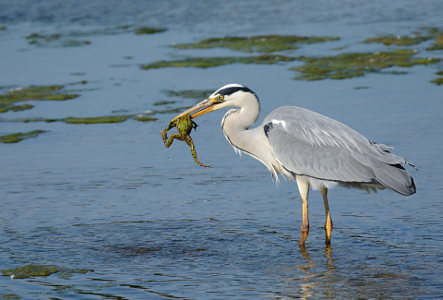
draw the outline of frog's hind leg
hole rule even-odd
[[[162,131],[161,132],[163,141],[165,146],[168,148],[170,147],[174,140],[175,139],[184,140],[184,138],[179,134],[174,134],[169,137],[169,140],[167,136],[167,132],[168,131],[164,130]]]
[[[197,164],[203,167],[207,167],[212,168],[212,166],[211,165],[207,165],[202,163],[198,160],[196,152],[194,143],[191,137],[190,136],[186,136],[188,137],[184,139],[188,145],[189,145],[191,149],[191,153],[194,159]]]

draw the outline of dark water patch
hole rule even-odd
[[[8,269],[2,270],[2,276],[11,276],[12,279],[22,279],[32,277],[37,277],[41,276],[45,277],[55,273],[57,273],[62,277],[71,277],[73,273],[85,274],[93,271],[88,269],[74,269],[64,268],[54,265],[49,265],[27,264],[29,265],[20,266],[13,269]]]
[[[178,101],[170,100],[161,100],[163,101],[158,101],[153,103],[154,106],[162,106],[167,105],[174,104]]]
[[[343,53],[335,56],[315,57],[304,57],[298,58],[306,64],[290,69],[303,73],[294,79],[309,81],[328,79],[346,79],[356,77],[361,77],[368,73],[379,73],[384,69],[392,67],[411,67],[417,65],[427,65],[439,62],[440,58],[414,58],[418,51],[410,50],[401,49],[393,51],[369,53]]]
[[[69,93],[64,90],[64,85],[47,85],[43,86],[32,86],[21,88],[14,89],[5,94],[0,95],[0,113],[11,111],[19,111],[33,108],[33,105],[29,104],[16,105],[15,103],[17,102],[35,100],[44,100],[59,101],[72,99],[76,98],[80,95],[76,93]]]
[[[115,245],[106,247],[112,253],[117,253],[124,256],[136,256],[153,257],[151,258],[160,257],[172,257],[176,258],[181,257],[199,257],[203,256],[214,255],[214,252],[209,250],[208,248],[201,247],[197,247],[193,245],[190,245],[184,241],[174,240],[163,244],[159,244],[153,241],[151,245],[131,245],[121,246]]]
[[[153,63],[142,65],[141,68],[145,70],[154,69],[173,67],[180,68],[184,67],[203,68],[203,69],[220,66],[238,63],[245,64],[262,64],[269,65],[276,64],[280,62],[288,62],[293,61],[297,58],[287,56],[279,55],[260,55],[258,56],[234,57],[191,57],[183,59],[177,60],[172,60],[168,61],[166,60],[158,61]]]
[[[287,50],[293,50],[298,49],[300,44],[308,44],[319,43],[329,41],[339,40],[339,37],[324,36],[314,37],[291,35],[261,35],[259,36],[244,37],[234,36],[228,36],[220,38],[213,38],[205,39],[195,43],[186,43],[173,45],[175,48],[182,49],[202,49],[223,48],[252,53],[250,52],[269,53]]]
[[[32,138],[34,138],[41,134],[47,132],[43,130],[35,130],[33,131],[25,132],[21,132],[10,134],[0,136],[0,142],[3,143],[17,143],[25,139]]]
[[[164,28],[160,28],[152,27],[141,26],[134,29],[134,33],[137,35],[146,35],[158,33],[164,32],[168,29]]]

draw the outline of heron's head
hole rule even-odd
[[[191,115],[191,118],[195,118],[209,112],[229,107],[242,107],[245,101],[249,100],[258,101],[258,98],[254,92],[245,86],[238,84],[233,83],[224,86],[218,89],[214,92],[206,99],[200,102],[189,109],[176,116],[171,122],[184,115],[189,114]]]

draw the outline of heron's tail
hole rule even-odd
[[[413,179],[410,175],[407,170],[402,167],[401,164],[384,164],[379,167],[374,169],[376,180],[386,187],[391,189],[403,195],[409,196],[416,192],[416,188],[415,183]]]

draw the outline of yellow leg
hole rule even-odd
[[[309,231],[308,207],[309,182],[306,179],[298,177],[297,176],[296,180],[300,194],[302,198],[302,207],[303,219],[301,229],[301,234],[299,243],[300,247],[304,247],[305,241],[308,235]]]
[[[326,219],[324,227],[325,231],[325,242],[328,246],[330,244],[331,236],[333,225],[330,214],[327,195],[328,191],[326,187],[322,187],[320,191],[322,195],[324,202],[325,211]]]

